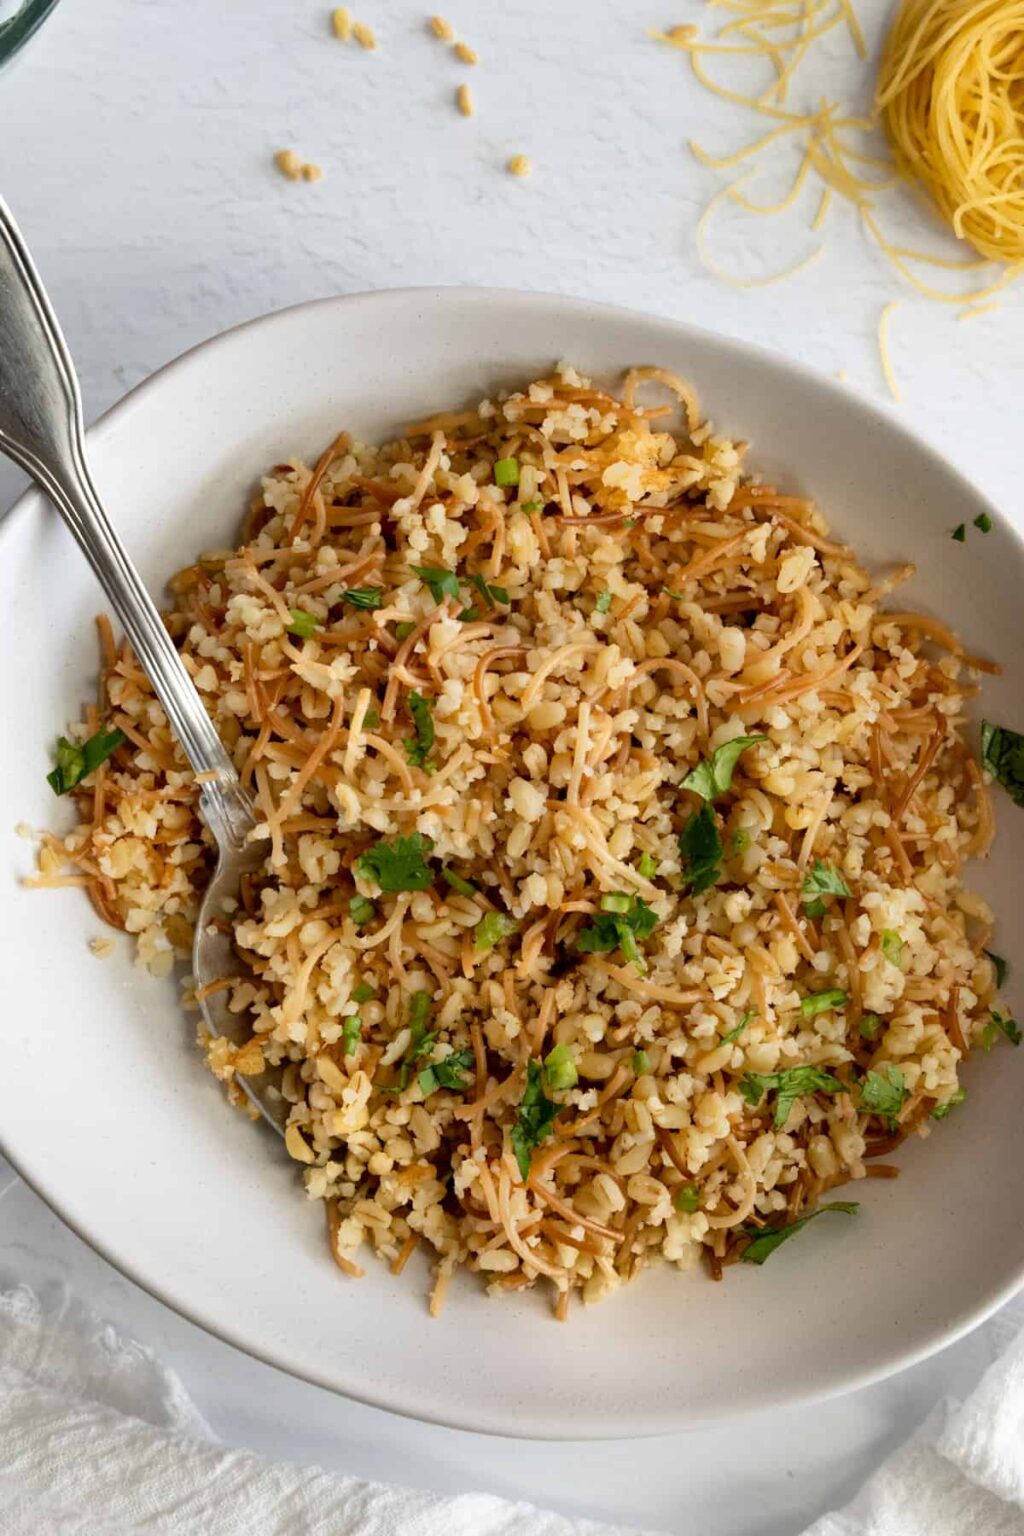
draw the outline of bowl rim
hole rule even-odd
[[[209,1336],[268,1366],[371,1408],[451,1429],[521,1440],[592,1441],[654,1437],[752,1416],[771,1409],[808,1407],[868,1387],[920,1363],[968,1335],[1024,1289],[1024,1270],[990,1289],[943,1324],[936,1324],[922,1339],[881,1361],[841,1373],[833,1382],[779,1395],[767,1386],[754,1391],[739,1409],[722,1405],[697,1418],[672,1410],[648,1410],[632,1417],[625,1431],[597,1418],[576,1418],[569,1433],[560,1421],[533,1414],[525,1427],[510,1428],[500,1409],[485,1410],[483,1416],[418,1410],[391,1390],[340,1387],[327,1374],[295,1365],[269,1343],[258,1346],[226,1325],[195,1312],[167,1286],[137,1270],[135,1264],[63,1211],[59,1190],[50,1190],[23,1168],[0,1130],[0,1150],[20,1178],[85,1244],[139,1288]],[[858,411],[914,447],[973,501],[987,509],[1024,550],[1024,536],[954,462],[874,400],[803,363],[773,349],[634,307],[550,292],[452,284],[431,284],[356,291],[301,301],[242,321],[198,342],[161,365],[102,413],[87,430],[87,445],[100,439],[172,370],[244,332],[286,323],[294,315],[319,309],[385,304],[401,299],[459,296],[465,304],[541,305],[593,316],[656,322],[678,338],[699,337],[738,361],[757,359],[840,400],[856,401]],[[0,520],[0,542],[8,529],[46,499],[42,491],[31,485]]]
[[[0,68],[13,59],[57,6],[59,0],[28,0],[21,10],[0,27]]]

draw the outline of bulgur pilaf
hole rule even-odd
[[[257,806],[273,851],[225,919],[246,974],[223,982],[250,1040],[202,1039],[208,1065],[245,1109],[236,1076],[278,1067],[290,1111],[287,1142],[311,1198],[325,1203],[332,1257],[351,1275],[366,1244],[399,1271],[421,1241],[436,1255],[435,1311],[452,1270],[465,1264],[498,1292],[550,1281],[561,1317],[573,1292],[594,1301],[659,1259],[685,1269],[702,1257],[716,1279],[737,1258],[760,1262],[842,1183],[897,1173],[884,1158],[912,1133],[922,1137],[964,1097],[957,1071],[974,1046],[1016,1028],[994,1008],[1003,963],[991,957],[992,914],[960,884],[963,860],[986,852],[994,831],[987,787],[962,731],[981,662],[935,619],[878,607],[912,566],[874,579],[831,537],[819,509],[744,473],[745,446],[715,434],[686,383],[656,368],[632,369],[616,397],[565,365],[521,391],[418,423],[381,448],[337,437],[312,471],[296,459],[274,465],[253,497],[237,549],[210,551],[173,579],[167,625]],[[140,959],[159,973],[187,958],[212,852],[192,774],[133,655],[104,621],[101,697],[72,736],[121,731],[110,757],[74,788],[79,827],[41,850],[47,879],[69,864],[107,922],[136,936]]]

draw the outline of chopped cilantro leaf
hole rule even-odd
[[[989,514],[983,512],[976,517],[973,521],[975,527],[986,534],[992,530],[993,524],[993,520]]]
[[[371,707],[365,711],[363,718],[363,726],[368,729],[374,729],[380,725],[380,715],[378,710]]]
[[[286,627],[287,631],[303,640],[308,640],[321,625],[313,614],[301,609],[290,609],[290,621]]]
[[[407,837],[399,837],[390,843],[382,839],[357,860],[357,867],[363,878],[376,881],[382,891],[391,892],[425,890],[432,884],[433,874],[425,859],[434,846],[432,838],[418,833]]]
[[[882,1070],[869,1070],[860,1083],[860,1108],[864,1111],[884,1118],[891,1129],[895,1127],[902,1106],[909,1093],[902,1071],[891,1063],[886,1063]]]
[[[500,488],[516,487],[519,483],[520,473],[518,460],[513,457],[496,460],[494,467],[494,482]]]
[[[808,995],[801,1000],[800,1007],[801,1012],[805,1018],[811,1018],[822,1012],[839,1008],[845,1005],[848,1000],[848,996],[846,992],[840,989],[829,989],[822,992]]]
[[[750,1009],[744,1012],[737,1026],[721,1037],[720,1043],[734,1043],[747,1027],[750,1022],[756,1015],[755,1010]]]
[[[429,1057],[437,1041],[437,1031],[428,1032],[426,1026],[431,1004],[430,993],[423,991],[415,992],[410,1000],[409,1019],[410,1039],[400,1066],[398,1080],[392,1091],[401,1092],[407,1087],[414,1067],[418,1061]]]
[[[762,734],[738,736],[724,743],[713,751],[710,757],[703,759],[683,780],[681,787],[698,795],[706,802],[711,802],[727,792],[731,787],[733,773],[740,756],[751,747],[768,739]]]
[[[753,1238],[742,1254],[742,1261],[761,1265],[785,1241],[823,1213],[831,1211],[852,1215],[860,1208],[857,1202],[836,1201],[821,1205],[807,1215],[781,1228],[741,1228],[745,1235],[749,1235]]]
[[[524,1093],[519,1105],[517,1118],[511,1133],[511,1143],[523,1180],[529,1180],[531,1155],[534,1148],[551,1134],[555,1117],[561,1108],[558,1103],[547,1098],[543,1090],[541,1065],[531,1058],[527,1066],[527,1081]]]
[[[993,964],[997,989],[1002,989],[1008,974],[1009,964],[1005,959],[991,951],[986,949],[984,953]]]
[[[427,585],[436,603],[440,603],[445,596],[459,597],[459,582],[454,572],[444,568],[411,565],[410,569]]]
[[[604,588],[598,595],[595,604],[595,610],[601,614],[606,614],[609,612],[612,600],[612,594],[609,588]]]
[[[739,1082],[739,1091],[747,1103],[755,1107],[759,1105],[765,1094],[774,1091],[776,1095],[774,1125],[776,1129],[784,1128],[794,1103],[798,1098],[817,1092],[837,1093],[845,1091],[844,1086],[837,1078],[814,1066],[803,1066],[774,1073],[747,1073]]]
[[[418,1083],[425,1097],[442,1087],[458,1092],[463,1091],[468,1085],[469,1080],[464,1074],[469,1073],[476,1063],[473,1050],[466,1049],[452,1054],[427,1066],[418,1073]]]
[[[618,948],[626,960],[642,971],[647,969],[637,946],[637,939],[647,939],[658,924],[658,916],[643,899],[621,893],[614,893],[601,898],[602,911],[595,916],[592,922],[579,930],[576,937],[577,948],[584,953],[610,952]],[[610,909],[604,905],[608,902],[615,903]]]
[[[904,946],[904,942],[898,933],[892,930],[884,930],[881,939],[881,949],[886,959],[895,966],[899,966]]]
[[[982,765],[1007,791],[1018,805],[1024,805],[1024,736],[1008,728],[993,725],[983,720],[981,730],[981,753]]]
[[[544,1076],[547,1086],[554,1091],[568,1090],[578,1083],[578,1073],[575,1061],[567,1044],[559,1043],[553,1047],[544,1060]]]
[[[1005,1016],[993,1009],[990,1014],[990,1020],[984,1027],[981,1036],[981,1043],[984,1050],[989,1051],[1001,1032],[1015,1047],[1021,1045],[1022,1035],[1019,1027],[1011,1017]]]
[[[802,884],[802,893],[806,896],[836,895],[850,897],[853,893],[842,875],[836,870],[817,858]]]
[[[411,690],[408,696],[408,705],[415,727],[415,737],[404,739],[404,746],[409,764],[429,770],[433,765],[428,764],[427,760],[435,740],[435,730],[429,702],[415,690]]]
[[[396,624],[395,630],[396,639],[401,642],[408,638],[416,628],[415,622],[407,621],[403,621]]]
[[[803,902],[805,915],[811,919],[817,919],[825,915],[827,908],[824,898],[818,897],[813,898],[804,898]]]
[[[951,536],[954,541],[964,543],[966,539],[966,527],[963,522],[956,527]]]
[[[945,1118],[966,1099],[966,1089],[958,1088],[947,1101],[934,1107],[930,1114],[930,1119],[941,1120]]]
[[[364,982],[357,985],[351,995],[354,1002],[358,1004],[364,1003],[372,999],[376,994],[376,990],[373,984],[368,982]]]
[[[464,896],[471,897],[477,893],[477,889],[473,884],[451,869],[446,866],[442,870],[442,877],[451,889]]]
[[[362,1030],[362,1020],[358,1015],[346,1016],[343,1021],[342,1038],[342,1049],[344,1057],[349,1057],[353,1055],[361,1040]]]
[[[462,609],[457,616],[460,622],[474,622],[480,619],[480,610],[474,605]]]
[[[361,895],[356,895],[349,900],[349,913],[356,927],[362,927],[371,922],[376,914],[376,907],[373,901]]]
[[[692,1214],[698,1210],[700,1202],[700,1187],[695,1183],[690,1182],[678,1186],[673,1195],[673,1206],[680,1213]]]
[[[507,914],[499,911],[487,912],[474,927],[474,948],[479,952],[490,951],[505,938],[515,933],[519,927],[517,921]]]
[[[487,583],[481,575],[473,574],[466,578],[472,586],[477,590],[484,602],[493,608],[499,604],[506,605],[510,602],[509,594],[506,588]]]
[[[100,730],[80,745],[72,742],[64,737],[58,738],[56,753],[56,767],[45,777],[56,795],[66,794],[110,757],[128,739],[119,728],[108,731]]]
[[[867,1013],[862,1016],[859,1026],[859,1034],[866,1040],[874,1040],[881,1033],[885,1026],[883,1021],[877,1014]]]
[[[383,602],[383,593],[382,589],[374,587],[347,589],[342,594],[342,601],[358,609],[370,610],[379,608]]]
[[[715,814],[706,799],[698,811],[691,815],[679,838],[679,846],[684,861],[683,880],[694,897],[716,884],[724,851]]]

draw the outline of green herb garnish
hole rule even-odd
[[[342,601],[357,609],[370,610],[379,608],[383,602],[383,590],[375,587],[348,589],[342,593]]]
[[[500,488],[516,487],[519,483],[520,471],[518,460],[513,457],[496,460],[494,467],[494,483]]]
[[[637,867],[639,875],[643,878],[648,880],[652,879],[656,875],[658,866],[656,861],[650,853],[645,851],[641,856]]]
[[[1001,1032],[1015,1048],[1021,1044],[1022,1036],[1020,1028],[1010,1016],[1004,1016],[993,1008],[990,1012],[990,1020],[984,1027],[981,1036],[981,1043],[984,1050],[989,1051]]]
[[[401,642],[408,638],[417,627],[415,622],[409,621],[403,621],[396,624],[395,629],[395,635],[397,640]]]
[[[983,951],[992,963],[995,973],[996,985],[998,989],[1002,988],[1009,972],[1009,964],[1004,958],[987,949]]]
[[[595,602],[595,611],[603,615],[609,612],[612,600],[612,594],[609,588],[605,588],[599,593]]]
[[[983,512],[976,517],[973,521],[975,527],[985,534],[991,531],[993,524],[993,520],[989,514]]]
[[[853,893],[841,873],[817,858],[802,884],[801,890],[804,896],[836,895],[850,897]]]
[[[371,707],[365,711],[362,723],[364,727],[371,730],[377,728],[380,724],[380,715],[378,710]]]
[[[641,971],[647,969],[636,942],[650,936],[659,921],[657,915],[643,899],[623,893],[612,893],[601,898],[602,911],[596,915],[591,923],[579,930],[576,936],[576,946],[583,953],[609,952],[619,948],[625,959]]]
[[[521,511],[528,514],[536,513],[542,510],[544,504],[540,499],[535,499],[521,504]]]
[[[408,696],[408,705],[415,727],[415,736],[403,740],[407,758],[410,765],[430,770],[433,765],[428,764],[427,759],[435,740],[435,729],[429,702],[417,690],[411,690]]]
[[[444,568],[411,565],[410,569],[427,585],[436,603],[440,603],[445,596],[451,596],[458,599],[460,595],[458,579],[454,572]]]
[[[881,949],[886,959],[895,966],[899,966],[904,946],[904,942],[898,933],[892,930],[884,930],[881,939]]]
[[[750,847],[752,839],[750,833],[744,828],[739,828],[733,836],[730,848],[730,856],[735,856],[743,853]]]
[[[737,1026],[726,1034],[722,1036],[719,1043],[731,1043],[735,1042],[746,1028],[750,1022],[756,1015],[756,1011],[751,1009],[744,1012]]]
[[[827,910],[826,902],[820,897],[813,898],[804,898],[803,904],[806,917],[813,919],[817,919],[824,916]]]
[[[877,1115],[886,1120],[890,1129],[895,1128],[903,1104],[908,1096],[909,1091],[906,1086],[903,1072],[891,1063],[886,1063],[882,1070],[869,1070],[860,1083],[860,1108],[867,1113]]]
[[[859,1202],[830,1202],[818,1207],[807,1215],[784,1227],[763,1229],[745,1227],[740,1230],[746,1235],[751,1235],[752,1239],[742,1254],[742,1261],[760,1265],[785,1241],[820,1215],[830,1211],[853,1215],[859,1208]]]
[[[562,1091],[570,1089],[578,1083],[578,1071],[572,1054],[567,1044],[561,1043],[554,1046],[544,1060],[544,1076],[547,1086],[554,1091]]]
[[[885,1026],[883,1021],[877,1014],[867,1013],[862,1016],[859,1026],[859,1034],[866,1040],[874,1040],[882,1031]]]
[[[341,1038],[343,1055],[348,1058],[353,1055],[361,1041],[362,1031],[362,1020],[357,1014],[344,1018]]]
[[[632,1063],[634,1074],[638,1077],[650,1072],[652,1063],[649,1055],[646,1050],[635,1050],[632,1059]]]
[[[848,996],[846,992],[840,989],[829,989],[818,993],[809,995],[803,998],[800,1003],[801,1014],[806,1018],[811,1018],[822,1012],[839,1008],[845,1005],[848,1000]]]
[[[463,1074],[469,1073],[476,1063],[473,1050],[466,1049],[452,1054],[422,1069],[418,1074],[418,1083],[425,1097],[443,1087],[460,1093],[468,1086],[469,1079]]]
[[[382,891],[393,892],[424,890],[432,884],[434,876],[424,857],[434,848],[433,839],[418,833],[407,837],[399,837],[390,843],[382,839],[357,860],[357,867],[363,878],[376,881]]]
[[[930,1119],[941,1120],[945,1118],[966,1099],[966,1092],[965,1088],[958,1088],[947,1101],[934,1107],[930,1114]]]
[[[1008,728],[993,725],[983,720],[981,728],[981,755],[982,765],[1007,791],[1018,805],[1024,805],[1024,736]]]
[[[358,1004],[364,1003],[372,999],[376,994],[376,990],[373,984],[368,982],[361,982],[353,991],[351,995],[354,1002]]]
[[[739,1091],[748,1104],[757,1108],[765,1094],[772,1092],[776,1093],[774,1127],[780,1130],[786,1123],[793,1105],[798,1098],[817,1092],[837,1093],[845,1091],[844,1085],[835,1077],[816,1067],[802,1066],[774,1073],[747,1073],[738,1083]]]
[[[518,1108],[517,1119],[511,1133],[511,1144],[524,1182],[529,1179],[532,1150],[551,1134],[554,1120],[561,1106],[556,1102],[547,1098],[543,1091],[541,1066],[535,1059],[528,1062],[526,1087]]]
[[[507,606],[510,602],[510,597],[506,587],[488,584],[480,574],[472,574],[467,577],[468,582],[477,590],[484,602],[493,608],[499,604]]]
[[[673,1195],[673,1206],[679,1213],[692,1214],[698,1210],[700,1202],[700,1187],[695,1183],[690,1182],[678,1186]]]
[[[362,927],[372,921],[376,914],[376,907],[374,902],[368,898],[358,894],[349,900],[349,914],[356,927]]]
[[[507,914],[499,911],[487,912],[474,927],[474,948],[479,952],[490,951],[505,938],[515,933],[519,927],[517,921]]]
[[[966,528],[963,522],[956,527],[951,536],[954,541],[964,543],[966,539]]]
[[[679,838],[679,847],[684,860],[683,883],[689,887],[691,895],[697,896],[715,884],[719,876],[723,850],[715,813],[706,800],[697,811],[690,817]]]
[[[751,747],[768,739],[762,734],[735,737],[714,750],[710,757],[702,760],[683,780],[681,787],[698,795],[706,802],[711,802],[730,790],[735,768],[740,756]]]
[[[441,871],[442,877],[451,889],[464,896],[471,897],[477,894],[477,888],[470,882],[446,865]]]
[[[302,609],[290,609],[290,621],[286,627],[287,632],[307,641],[320,626],[320,621],[312,614]]]
[[[437,1031],[428,1032],[426,1027],[432,1001],[429,992],[419,991],[411,996],[409,1013],[410,1040],[400,1066],[397,1084],[387,1091],[400,1093],[407,1087],[414,1067],[418,1061],[429,1057],[437,1041]]]
[[[45,777],[56,795],[66,794],[110,757],[128,738],[118,727],[108,731],[100,730],[79,746],[64,737],[58,738],[55,756],[57,766]]]

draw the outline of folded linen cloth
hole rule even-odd
[[[626,1536],[624,1530],[477,1493],[448,1497],[370,1483],[291,1463],[276,1463],[217,1443],[175,1372],[56,1285],[20,1285],[0,1286],[0,1530],[7,1536],[284,1536]],[[845,1511],[818,1519],[805,1536],[1024,1536],[1024,1329],[1024,1305],[1004,1313],[1011,1342],[964,1405],[946,1404],[873,1476]]]

